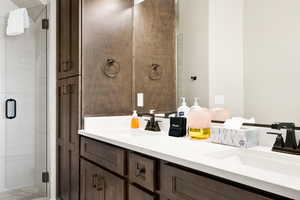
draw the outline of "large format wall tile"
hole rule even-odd
[[[134,13],[134,76],[135,93],[144,93],[145,99],[143,111],[147,111],[153,109],[161,111],[176,111],[176,61],[175,57],[176,53],[176,43],[175,4],[175,0],[147,0],[135,6]],[[159,67],[153,68],[155,65]]]
[[[83,0],[83,23],[82,27],[83,33],[82,46],[83,50],[82,83],[83,90],[82,94],[83,100],[83,115],[105,115],[128,114],[132,112],[132,91],[133,87],[132,82],[132,14],[133,0]],[[117,70],[109,70],[120,67],[119,73],[113,79],[103,74],[103,69],[104,65],[108,66],[108,71],[119,71]],[[107,60],[113,58],[116,62],[111,67]]]

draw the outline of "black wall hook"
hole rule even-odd
[[[193,81],[196,81],[197,80],[197,76],[192,76],[189,78]]]

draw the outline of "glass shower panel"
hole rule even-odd
[[[17,36],[6,36],[7,14],[0,12],[4,16],[0,16],[0,110],[0,200],[9,199],[32,199],[46,197],[46,184],[42,183],[42,172],[47,171],[47,127],[46,123],[47,109],[47,36],[46,30],[42,30],[42,19],[47,17],[46,9],[41,9],[41,14],[34,20],[31,18],[30,28],[26,29],[25,33]],[[10,6],[7,11],[17,8],[13,3]],[[0,6],[1,9],[8,5],[1,1]]]

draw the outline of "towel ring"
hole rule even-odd
[[[102,70],[103,74],[110,78],[116,78],[120,71],[120,66],[119,61],[118,63],[115,59],[111,58],[107,58],[104,62],[103,67],[102,65]]]
[[[161,65],[157,64],[153,64],[152,63],[151,68],[149,75],[149,78],[152,80],[160,80],[162,75],[162,70]]]

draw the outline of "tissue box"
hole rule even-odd
[[[258,138],[259,131],[258,133],[258,128],[254,128],[242,127],[243,128],[237,130],[235,129],[229,129],[219,126],[213,126],[215,127],[211,127],[211,136],[212,142],[220,144],[228,145],[232,146],[248,148],[256,146],[258,146]]]

